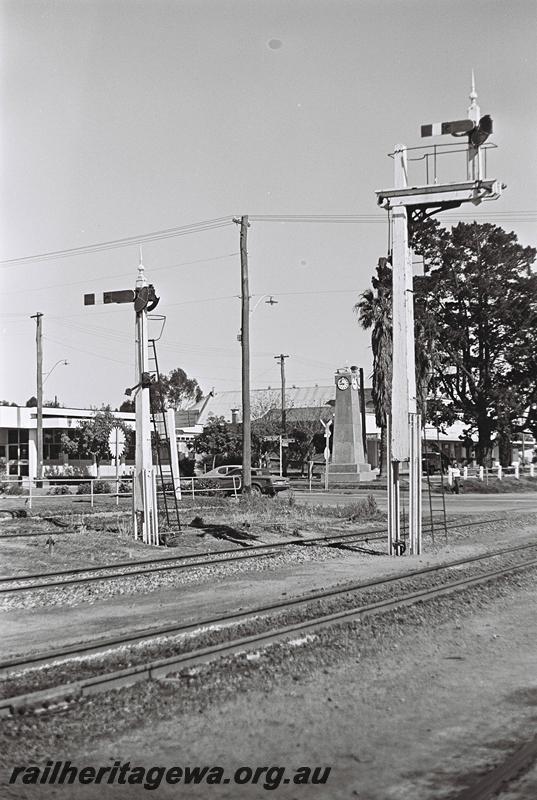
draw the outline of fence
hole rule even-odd
[[[2,477],[0,483],[5,487],[0,499],[7,500],[24,500],[31,510],[34,503],[45,500],[49,501],[88,498],[91,508],[95,506],[96,501],[115,500],[116,507],[121,499],[128,499],[132,497],[133,489],[133,478],[103,480],[102,478],[85,477],[67,478],[59,477],[45,478],[41,481],[6,477]],[[209,479],[202,477],[181,478],[179,483],[181,492],[176,492],[179,500],[184,493],[193,498],[202,494],[212,495],[220,493],[237,497],[242,487],[241,476],[216,476]],[[173,484],[170,478],[170,483],[162,486],[157,495],[173,493]]]
[[[458,468],[448,467],[447,474],[448,485],[453,485],[455,479],[466,480],[472,478],[488,483],[489,477],[496,478],[500,480],[506,477],[513,477],[518,481],[522,475],[526,475],[532,478],[535,477],[536,464],[522,465],[516,463],[508,467],[503,467],[498,464],[491,468],[481,466],[475,467],[466,467]]]

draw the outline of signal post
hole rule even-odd
[[[142,539],[145,544],[159,545],[158,522],[158,511],[156,493],[156,479],[152,456],[150,394],[151,379],[148,354],[148,312],[152,311],[159,302],[153,286],[147,282],[141,258],[135,289],[103,292],[102,303],[133,303],[135,314],[135,387],[127,390],[126,395],[135,395],[135,422],[136,444],[134,485],[133,490],[133,517],[134,539]],[[85,294],[84,305],[95,305],[95,294]]]
[[[492,119],[488,115],[481,117],[472,73],[472,88],[467,119],[422,126],[421,132],[423,137],[439,135],[467,136],[468,142],[466,158],[467,173],[465,181],[438,183],[430,184],[409,186],[407,148],[401,143],[394,148],[394,188],[376,192],[378,204],[392,214],[392,254],[393,350],[392,405],[388,428],[388,510],[389,554],[402,555],[407,549],[412,554],[420,554],[422,549],[421,510],[421,417],[418,412],[416,389],[412,254],[409,245],[409,225],[445,210],[456,208],[467,202],[477,205],[484,201],[498,199],[504,187],[496,180],[489,180],[483,173],[480,149],[492,131]],[[408,543],[401,538],[401,510],[400,471],[403,463],[408,464],[409,497],[408,502]]]

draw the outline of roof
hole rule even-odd
[[[310,409],[314,412],[326,407],[334,405],[336,388],[334,384],[328,386],[286,387],[286,407],[288,411],[302,409]],[[200,414],[197,420],[198,424],[205,424],[209,417],[224,417],[227,422],[232,420],[232,409],[238,409],[238,419],[241,420],[242,400],[241,391],[224,391],[204,398],[188,410],[199,410]],[[268,387],[264,389],[254,389],[250,391],[251,405],[251,414],[254,419],[262,417],[272,409],[281,407],[281,388]],[[366,408],[371,402],[371,389],[365,388]]]
[[[69,428],[80,421],[91,418],[102,409],[83,409],[43,407],[43,428]],[[0,428],[22,428],[35,429],[37,425],[37,408],[22,406],[0,406]],[[112,411],[112,416],[130,426],[135,424],[135,412],[128,412]]]

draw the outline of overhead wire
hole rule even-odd
[[[37,261],[53,260],[99,252],[187,235],[216,229],[233,225],[233,217],[230,215],[143,234],[139,234],[92,244],[32,254],[25,256],[1,260],[0,267],[7,268]],[[322,214],[249,214],[249,221],[311,223],[331,223],[342,224],[349,223],[382,224],[385,219],[384,214],[380,212],[365,214],[330,213]],[[480,208],[480,214],[464,216],[468,219],[481,216],[499,220],[503,219],[513,221],[530,221],[537,218],[537,210],[532,210],[484,212]],[[446,215],[445,219],[462,219]]]
[[[36,261],[52,260],[104,251],[135,245],[202,232],[233,225],[231,217],[221,217],[213,219],[144,234],[140,234],[93,244],[34,254],[0,261],[0,266],[6,268]]]
[[[180,268],[181,267],[194,265],[227,259],[239,255],[238,251],[229,254],[183,262],[179,262],[176,264],[159,267],[155,267],[151,266],[146,268],[149,274],[156,272]],[[83,285],[88,285],[89,279],[87,278],[80,280],[67,283],[50,284],[46,286],[36,287],[32,287],[30,291],[45,291],[57,288],[65,289],[72,286]],[[123,277],[133,277],[133,269],[127,272],[117,273],[108,273],[105,275],[91,276],[91,282]],[[23,293],[28,293],[29,289],[27,288],[12,291],[2,292],[2,296]]]

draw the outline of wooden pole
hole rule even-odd
[[[36,375],[37,381],[37,420],[36,443],[37,453],[36,480],[42,481],[43,477],[43,368],[42,333],[42,313],[38,312],[30,318],[36,319],[36,342],[37,364],[37,371]]]
[[[241,269],[241,342],[242,364],[242,412],[243,416],[242,433],[242,447],[243,453],[242,470],[243,494],[247,495],[251,494],[251,418],[250,395],[250,355],[249,330],[250,302],[247,245],[248,215],[243,215],[240,220],[240,247]]]
[[[285,359],[289,357],[288,355],[281,354],[278,356],[273,357],[280,362],[281,376],[281,437],[286,438],[286,406],[285,391],[286,387],[285,378]],[[287,475],[285,449],[281,444],[280,457],[280,474]]]

